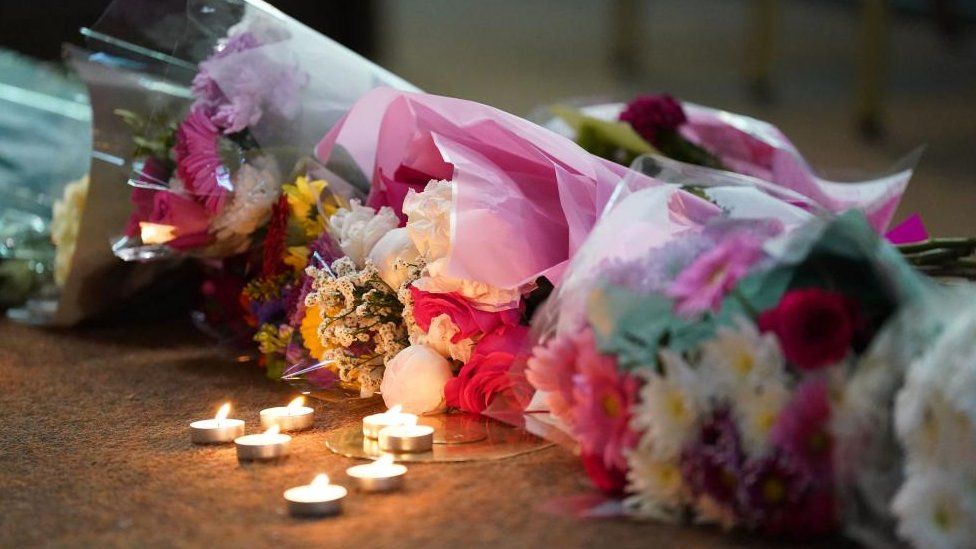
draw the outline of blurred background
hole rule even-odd
[[[524,116],[542,104],[570,98],[627,100],[637,93],[668,92],[684,99],[759,117],[780,126],[824,176],[843,179],[879,172],[919,145],[928,146],[898,218],[920,212],[934,233],[976,233],[976,0],[455,0],[359,0],[355,2],[316,0],[271,0],[277,7],[380,63],[429,92],[477,100]],[[109,0],[0,0],[0,48],[56,62],[64,41],[79,43],[78,27],[92,25]],[[0,147],[11,138],[0,134]]]

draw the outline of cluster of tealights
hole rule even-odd
[[[198,444],[217,444],[234,442],[239,462],[274,461],[288,456],[291,436],[282,431],[298,431],[310,428],[313,424],[314,410],[304,405],[304,397],[298,397],[286,406],[265,409],[259,412],[264,433],[245,435],[245,421],[228,417],[231,404],[223,404],[213,418],[190,423],[192,442]],[[407,453],[427,452],[432,450],[434,428],[417,424],[418,416],[402,412],[398,405],[385,412],[368,416],[363,419],[363,433],[366,438],[376,440],[382,452]],[[341,512],[342,502],[349,492],[342,486],[331,484],[327,474],[319,474],[307,485],[292,488],[283,492],[290,513],[295,516],[331,516]],[[346,472],[360,490],[367,492],[386,492],[399,489],[408,468],[395,463],[392,454],[385,454],[373,462],[348,468]]]

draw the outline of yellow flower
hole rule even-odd
[[[322,344],[319,335],[318,330],[323,320],[321,309],[318,305],[307,306],[304,317],[301,323],[300,330],[305,347],[315,360],[322,360],[327,349]]]
[[[321,214],[324,213],[326,217],[331,216],[336,208],[331,193],[325,197],[321,196],[329,184],[323,180],[310,180],[303,176],[299,176],[294,183],[283,185],[282,190],[286,197],[292,217],[309,238],[316,238],[324,229],[326,223]],[[322,197],[322,211],[320,214],[319,203]]]
[[[285,264],[293,268],[297,273],[301,273],[307,267],[310,249],[305,246],[290,246],[292,247],[287,247],[284,259],[283,260]]]

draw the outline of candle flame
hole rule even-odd
[[[277,424],[273,424],[262,434],[266,435],[270,435],[271,436],[276,435],[280,433],[280,426]]]
[[[303,406],[305,402],[305,396],[299,396],[291,401],[287,406],[288,410],[293,410]]]
[[[229,402],[223,404],[218,410],[215,415],[215,421],[219,422],[227,418],[231,409],[231,405]]]
[[[313,480],[310,484],[310,486],[315,487],[322,487],[330,485],[330,479],[328,475],[324,473],[320,473],[315,476]]]
[[[145,222],[139,222],[141,240],[145,244],[164,244],[175,239],[175,235],[176,227],[169,225],[160,224]]]
[[[389,408],[387,412],[386,413],[390,415],[397,415],[401,413],[403,408],[402,405],[397,404]]]
[[[374,461],[374,466],[382,468],[383,467],[388,467],[394,464],[394,459],[393,455],[389,454],[384,454]]]

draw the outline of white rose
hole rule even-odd
[[[395,291],[407,280],[407,269],[403,268],[397,269],[394,265],[399,258],[408,263],[418,260],[419,253],[405,228],[396,228],[384,235],[373,247],[368,256],[378,270],[380,278]]]
[[[450,358],[465,363],[469,360],[475,343],[471,338],[466,338],[456,343],[452,342],[452,339],[459,329],[447,314],[442,314],[432,319],[428,331],[424,333],[418,329],[418,333],[411,335],[411,343],[425,345],[433,349],[446,358]]]
[[[411,345],[401,351],[387,363],[380,389],[387,408],[397,405],[402,406],[404,412],[419,414],[438,412],[445,408],[444,386],[453,376],[450,365],[445,358],[432,349],[424,345]]]
[[[372,208],[364,206],[357,200],[353,200],[350,205],[350,209],[340,209],[329,220],[330,233],[338,242],[344,254],[350,258],[357,266],[362,267],[374,245],[386,234],[397,227],[399,223],[398,219],[392,209],[384,207],[377,212]]]
[[[420,194],[410,190],[404,200],[402,209],[407,218],[406,227],[410,237],[420,254],[430,261],[446,257],[451,251],[451,215],[453,199],[453,184],[448,181],[431,181]]]

